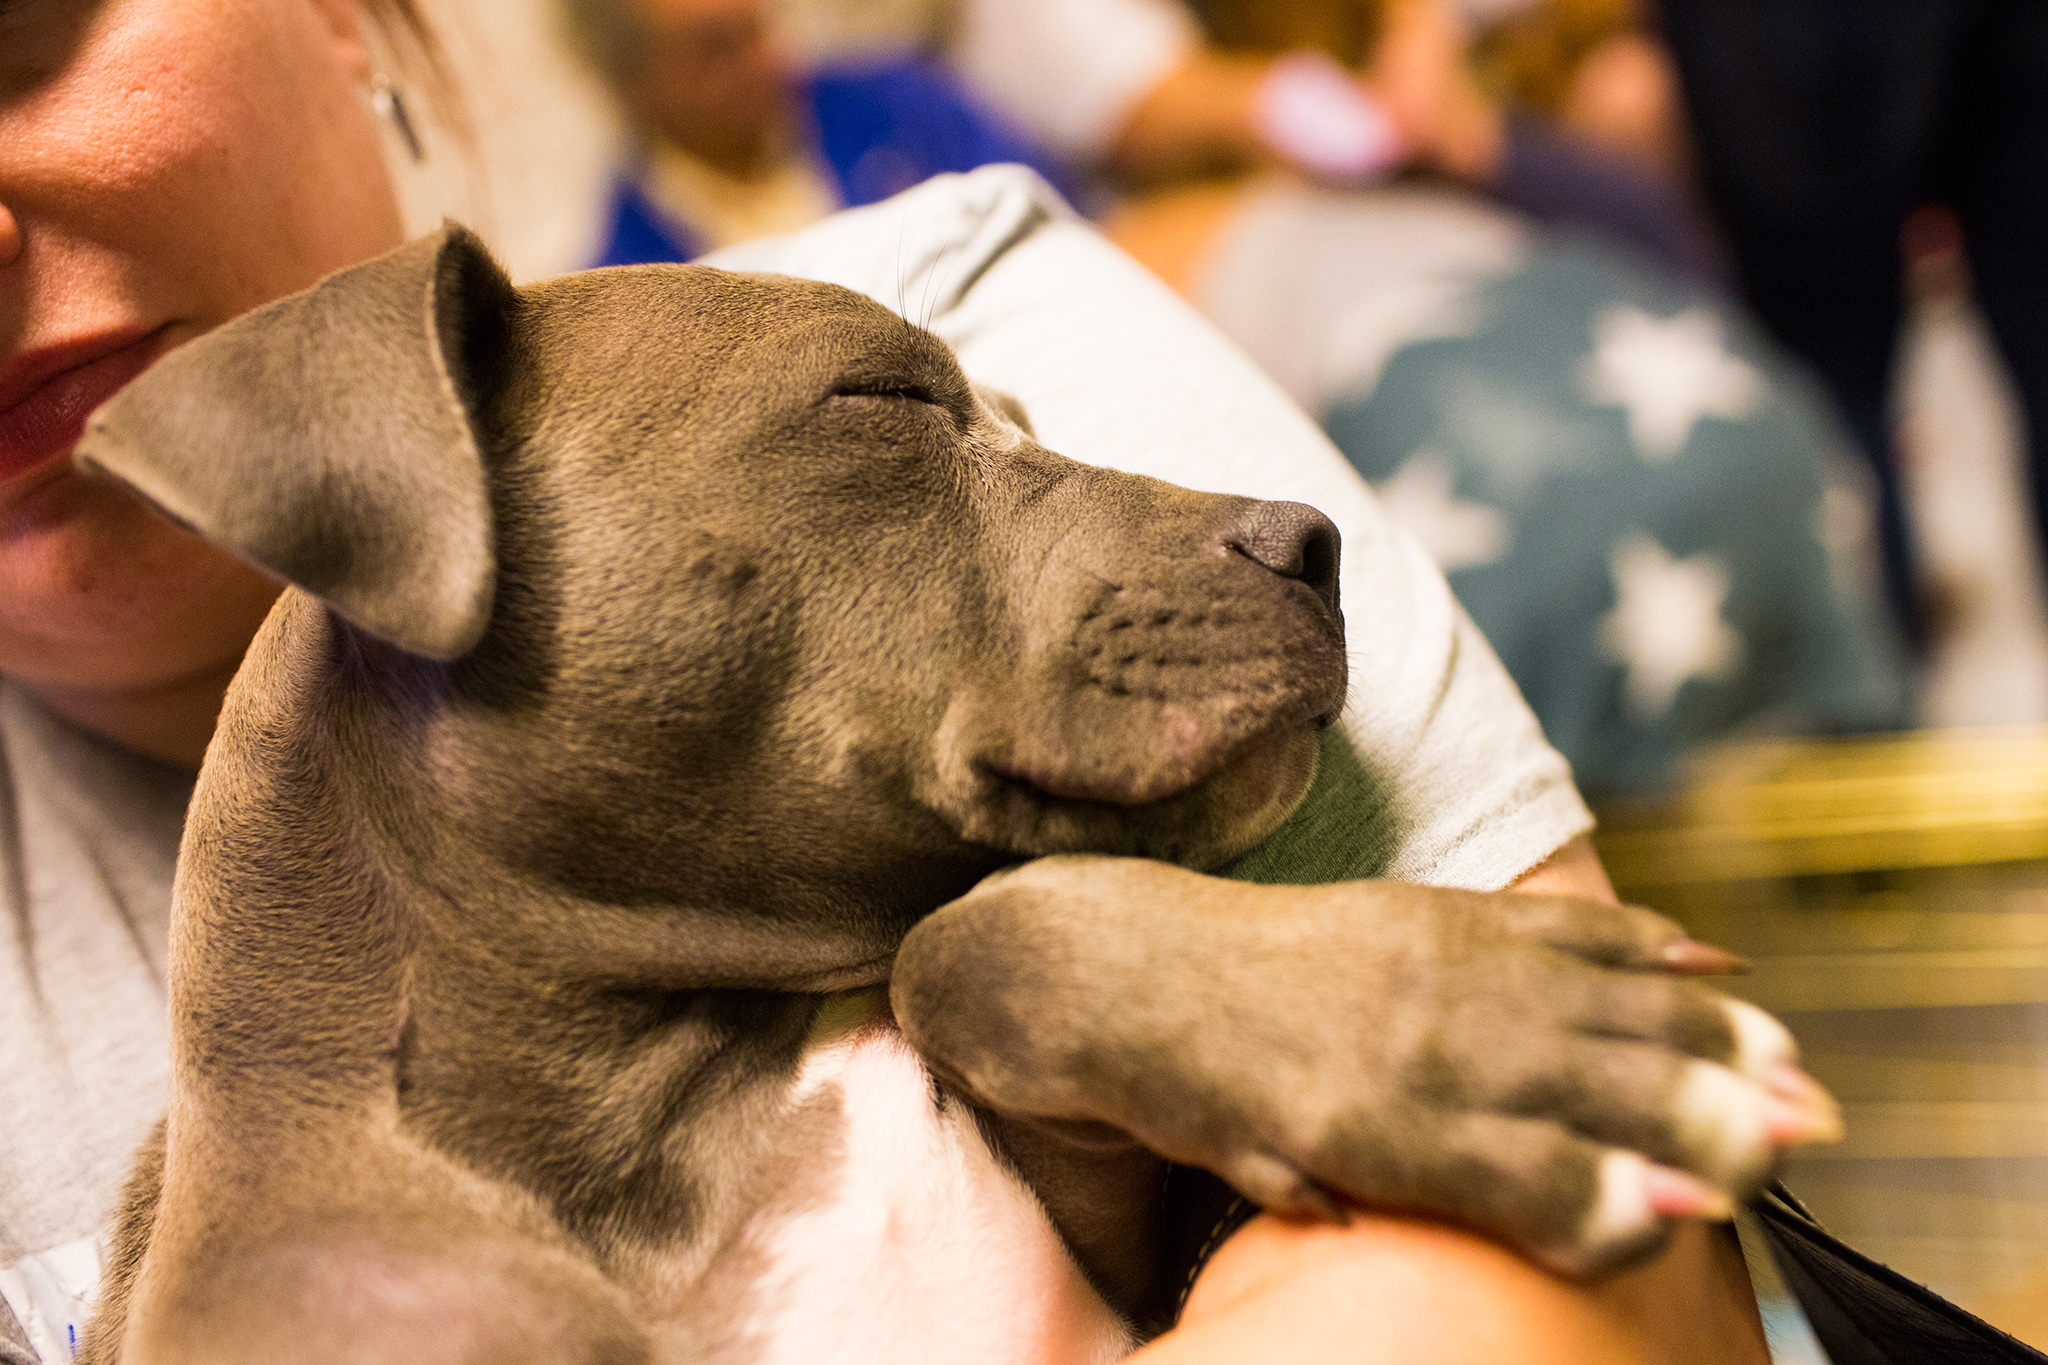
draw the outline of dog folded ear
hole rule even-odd
[[[93,415],[76,458],[124,481],[177,520],[250,561],[324,599],[349,622],[404,649],[445,661],[462,656],[479,641],[489,620],[495,580],[494,535],[479,416],[508,363],[513,285],[473,233],[452,224],[435,234],[241,317],[170,353]]]

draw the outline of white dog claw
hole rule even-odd
[[[1766,1112],[1767,1131],[1773,1143],[1782,1147],[1839,1141],[1844,1132],[1840,1106],[1822,1086],[1803,1070],[1788,1062],[1773,1067],[1766,1084],[1768,1096]]]
[[[1575,1244],[1567,1249],[1553,1249],[1541,1258],[1555,1269],[1574,1275],[1602,1265],[1610,1265],[1634,1251],[1656,1243],[1663,1225],[1674,1219],[1726,1220],[1734,1216],[1734,1206],[1729,1196],[1684,1171],[1651,1162],[1637,1152],[1612,1148],[1601,1154],[1594,1203],[1581,1224]]]
[[[1594,1203],[1580,1227],[1578,1242],[1583,1257],[1596,1258],[1610,1247],[1634,1242],[1651,1231],[1659,1216],[1652,1205],[1647,1174],[1651,1164],[1637,1152],[1613,1148],[1601,1154]],[[1563,1264],[1568,1258],[1552,1257]]]
[[[1269,1155],[1254,1152],[1243,1155],[1231,1164],[1226,1176],[1241,1192],[1264,1209],[1289,1217],[1320,1220],[1339,1225],[1349,1225],[1351,1215],[1325,1191],[1291,1164]]]
[[[1685,976],[1714,976],[1739,974],[1748,971],[1750,966],[1747,960],[1717,947],[1685,937],[1670,944],[1661,953],[1662,965],[1673,974]]]
[[[1660,1217],[1725,1221],[1733,1217],[1736,1209],[1729,1197],[1685,1171],[1656,1164],[1647,1164],[1642,1177],[1650,1208]]]
[[[1688,1163],[1715,1184],[1729,1189],[1745,1189],[1760,1182],[1775,1158],[1769,1120],[1775,1103],[1759,1080],[1711,1063],[1697,1061],[1687,1064],[1674,1104],[1675,1133],[1688,1157]]]
[[[1798,1048],[1788,1030],[1772,1016],[1756,1006],[1740,1000],[1727,1000],[1723,1004],[1735,1042],[1735,1055],[1729,1064],[1732,1069],[1760,1084],[1768,1085],[1778,1065],[1797,1063]]]

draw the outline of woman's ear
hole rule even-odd
[[[414,653],[449,661],[473,649],[488,625],[496,575],[492,513],[478,415],[506,376],[515,291],[476,236],[453,225],[374,261],[336,274],[312,289],[265,306],[175,350],[95,413],[76,455],[81,465],[111,474],[202,535],[322,598],[351,624]]]
[[[337,54],[358,84],[367,83],[372,77],[372,63],[363,28],[363,18],[359,0],[298,0],[311,6],[324,29],[332,38]]]

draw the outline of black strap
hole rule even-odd
[[[1141,1337],[1148,1340],[1176,1323],[1194,1281],[1224,1240],[1257,1215],[1260,1209],[1219,1178],[1198,1168],[1176,1165],[1169,1167],[1162,1189],[1159,1222],[1162,1251],[1161,1271],[1146,1302],[1136,1306],[1133,1315]]]
[[[1798,1300],[1833,1365],[2046,1365],[2048,1357],[1831,1236],[1782,1184],[1775,1184],[1753,1205],[1785,1283]]]

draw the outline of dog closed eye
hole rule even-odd
[[[943,406],[930,388],[912,381],[876,380],[843,380],[836,384],[828,395],[828,399],[866,399],[910,402],[933,406]]]

